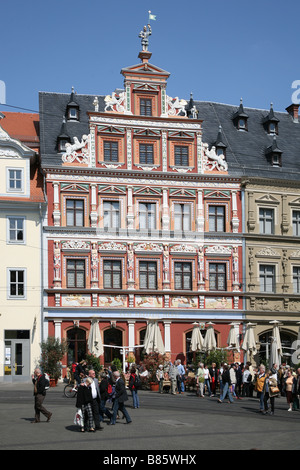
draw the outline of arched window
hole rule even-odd
[[[67,334],[68,350],[68,365],[74,361],[79,362],[85,358],[87,352],[87,348],[86,331],[77,327],[72,328],[74,329],[68,330]]]
[[[281,360],[282,364],[283,363],[291,364],[291,357],[294,351],[293,349],[289,349],[292,347],[292,343],[297,339],[297,335],[295,333],[284,331],[280,331],[280,336],[283,354]],[[271,344],[272,330],[269,330],[259,335],[260,348],[259,353],[259,360],[268,362],[270,357],[271,348]]]

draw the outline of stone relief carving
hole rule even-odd
[[[115,111],[120,113],[124,113],[125,111],[125,105],[124,107],[126,97],[125,92],[117,93],[112,91],[112,95],[107,95],[104,99],[104,100],[106,104],[104,109],[106,112],[110,109],[111,111]]]
[[[177,116],[183,113],[183,116],[187,117],[187,113],[185,107],[187,105],[187,101],[183,100],[182,98],[180,101],[178,97],[173,98],[168,96],[166,96],[167,104],[167,115],[172,116]]]
[[[204,152],[204,156],[205,160],[204,164],[205,166],[205,170],[211,171],[215,169],[219,171],[228,171],[228,165],[225,159],[225,158],[224,154],[218,155],[217,155],[215,146],[212,146],[211,150],[208,149],[208,144],[204,143],[206,144],[203,144]]]
[[[90,135],[82,135],[81,143],[75,135],[73,138],[74,144],[68,143],[65,144],[66,152],[62,154],[62,161],[65,163],[72,163],[75,161],[80,162],[78,163],[88,164],[90,160]]]

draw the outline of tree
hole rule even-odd
[[[39,365],[43,372],[49,374],[50,378],[57,380],[61,377],[61,361],[65,354],[67,353],[68,347],[66,340],[61,341],[53,336],[49,336],[46,341],[40,343],[41,349],[41,357],[39,361]]]

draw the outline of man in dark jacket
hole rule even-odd
[[[222,394],[218,400],[219,403],[223,403],[223,401],[227,394],[228,393],[229,398],[229,402],[227,403],[233,403],[233,398],[230,390],[231,384],[230,374],[229,369],[227,364],[224,364],[222,378],[223,387],[223,391]]]
[[[109,381],[106,373],[102,372],[100,375],[101,380],[99,385],[100,393],[100,421],[103,422],[104,420],[104,413],[111,421],[112,415],[106,406],[106,401],[110,398],[108,390]]]
[[[40,423],[40,413],[44,414],[47,418],[47,422],[49,422],[52,415],[52,413],[45,409],[43,405],[44,400],[46,395],[46,389],[45,389],[47,382],[45,375],[46,374],[42,374],[40,369],[36,368],[32,377],[32,381],[34,385],[34,394],[35,400],[34,404],[35,414],[35,419],[31,423]]]
[[[120,376],[120,372],[116,370],[113,374],[113,376],[115,380],[116,385],[115,386],[115,400],[113,408],[113,415],[109,424],[111,425],[115,425],[116,424],[116,420],[118,409],[122,412],[126,420],[127,425],[128,424],[132,422],[132,421],[125,407],[125,401],[129,400],[128,399],[128,396],[126,391],[125,384],[123,380]]]
[[[100,413],[100,399],[101,401],[100,393],[99,382],[93,369],[90,369],[88,375],[93,381],[91,385],[92,392],[92,396],[93,400],[91,405],[92,407],[93,416],[96,430],[100,430],[104,429],[101,427],[100,420],[101,422]]]

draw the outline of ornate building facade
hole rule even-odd
[[[188,102],[167,96],[168,72],[150,63],[151,53],[143,48],[139,55],[140,63],[123,69],[124,87],[107,96],[94,96],[75,94],[40,93],[41,138],[41,165],[45,180],[48,210],[44,223],[44,279],[43,334],[68,339],[69,353],[64,364],[81,359],[87,351],[87,339],[94,319],[98,322],[104,347],[103,363],[110,363],[113,357],[119,356],[122,347],[139,360],[147,324],[151,319],[158,322],[166,352],[172,361],[180,357],[186,364],[193,359],[190,344],[194,323],[198,322],[205,337],[208,323],[213,322],[217,347],[226,347],[230,324],[235,323],[237,334],[241,334],[245,315],[243,293],[243,237],[241,175],[230,171],[230,163],[226,157],[221,129],[214,123],[210,126],[215,138],[209,142],[203,139],[203,122],[192,98]]]

